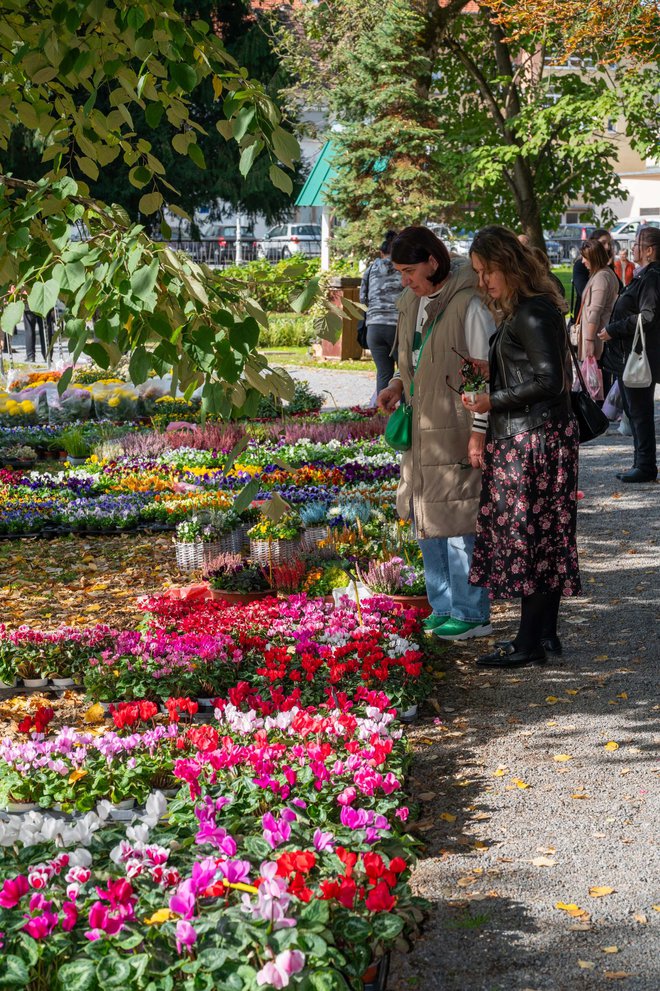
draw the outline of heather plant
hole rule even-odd
[[[366,570],[358,570],[359,575],[364,584],[372,591],[380,594],[422,596],[426,594],[425,580],[423,571],[408,564],[401,558],[394,557],[386,561],[380,562],[371,561]]]
[[[237,554],[225,553],[218,555],[211,563],[206,573],[206,577],[212,589],[224,591],[244,593],[260,591],[267,591],[271,586],[266,572],[259,566],[248,561]]]

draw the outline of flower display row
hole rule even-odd
[[[170,711],[178,717],[155,727],[153,707],[118,708],[113,729],[100,735],[64,729],[51,739],[35,732],[27,743],[3,743],[0,758],[12,774],[43,779],[41,792],[85,813],[71,821],[34,812],[0,821],[1,983],[41,991],[55,987],[99,989],[122,985],[157,989],[223,987],[237,989],[322,987],[342,991],[359,988],[368,965],[418,924],[422,912],[407,883],[414,856],[414,842],[403,830],[410,811],[402,790],[408,754],[386,694],[362,689],[328,707],[301,707],[292,697],[276,705],[250,693],[217,700],[213,721],[191,726],[179,716],[187,700],[171,700]],[[112,822],[109,802],[83,812],[102,790],[115,797],[135,778],[133,793],[142,797],[157,773],[170,775],[179,792],[169,804],[160,792],[151,793],[129,826]]]
[[[9,685],[15,677],[65,675],[81,681],[90,699],[107,703],[142,698],[160,702],[173,695],[205,699],[220,696],[238,682],[273,699],[295,693],[301,705],[319,704],[341,692],[350,693],[364,686],[386,690],[394,705],[405,710],[419,701],[426,688],[421,652],[422,634],[417,610],[407,610],[382,595],[367,599],[358,607],[345,598],[337,609],[320,599],[298,595],[282,600],[268,598],[238,608],[207,600],[178,601],[167,595],[144,600],[150,615],[146,630],[115,631],[104,625],[76,631],[65,628],[47,633],[24,628],[12,632],[0,627],[0,680]]]

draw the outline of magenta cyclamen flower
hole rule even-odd
[[[326,850],[333,851],[334,849],[334,835],[330,832],[324,832],[318,827],[313,834],[313,843],[317,852],[321,852]]]
[[[189,950],[197,939],[197,932],[188,921],[182,919],[177,922],[176,931],[176,941],[177,951],[180,955],[184,947]]]
[[[264,839],[268,842],[272,849],[289,840],[291,833],[291,828],[288,822],[283,818],[277,819],[270,813],[266,813],[262,818],[262,823]]]
[[[0,891],[0,908],[9,909],[16,907],[23,895],[27,893],[29,889],[29,885],[27,877],[23,875],[19,875],[12,879],[10,878],[5,880]]]
[[[51,934],[57,925],[58,917],[56,913],[46,911],[39,915],[32,918],[23,926],[23,930],[27,932],[31,937],[37,940],[45,938]]]

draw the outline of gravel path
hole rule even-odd
[[[658,579],[660,524],[660,489],[657,485],[625,486],[613,474],[630,464],[630,440],[614,434],[582,448],[580,487],[586,492],[578,513],[584,596],[563,606],[564,656],[544,666],[499,673],[479,672],[472,666],[475,646],[450,647],[442,659],[446,674],[437,683],[435,710],[410,732],[415,754],[410,787],[419,802],[418,820],[410,829],[426,843],[414,878],[417,890],[432,903],[424,931],[409,954],[396,957],[389,986],[394,991],[599,991],[617,986],[628,991],[658,991],[660,984],[659,940],[660,904],[658,768],[657,756],[659,700]],[[496,608],[497,635],[515,630],[516,609]]]
[[[335,368],[329,362],[326,368],[298,368],[287,366],[286,370],[293,378],[308,381],[312,391],[325,395],[324,408],[347,407],[358,405],[369,406],[375,393],[376,381],[375,368],[373,364],[365,364],[365,372],[348,372]]]

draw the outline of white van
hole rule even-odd
[[[660,228],[660,217],[656,218],[640,217],[630,217],[619,220],[610,230],[613,242],[613,247],[615,255],[623,248],[627,249],[631,260],[632,245],[636,238],[638,232],[641,227],[646,226]]]

